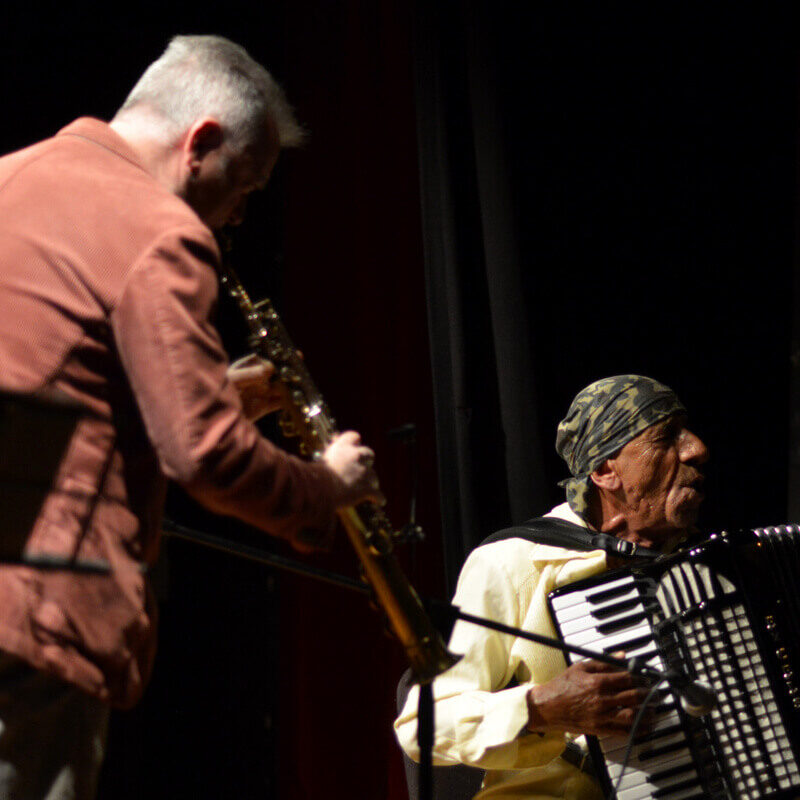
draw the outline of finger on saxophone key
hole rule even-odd
[[[322,455],[322,459],[339,479],[341,495],[339,506],[349,506],[365,500],[371,500],[382,505],[386,501],[379,488],[378,479],[372,468],[374,453],[371,449],[361,444],[360,435],[354,431],[346,431],[335,436]]]
[[[254,421],[267,414],[279,410],[283,404],[283,388],[273,380],[276,370],[272,363],[254,354],[250,354],[232,363],[228,369],[228,377],[234,385],[240,396],[244,412],[248,419]]]

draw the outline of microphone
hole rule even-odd
[[[681,706],[688,715],[695,717],[701,717],[711,712],[717,706],[717,694],[711,686],[703,681],[693,680],[688,675],[671,671],[667,677],[668,683],[681,700]]]

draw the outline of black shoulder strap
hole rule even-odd
[[[521,538],[535,543],[584,552],[600,549],[617,557],[653,559],[663,555],[658,551],[642,547],[610,535],[588,529],[554,517],[539,517],[527,521],[520,525],[504,529],[492,534],[480,544],[483,545],[511,538]]]

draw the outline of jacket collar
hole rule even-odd
[[[139,157],[123,138],[118,135],[106,122],[90,117],[81,117],[60,130],[56,136],[74,136],[88,140],[111,151],[115,154],[147,172]]]

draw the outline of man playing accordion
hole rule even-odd
[[[597,380],[578,393],[558,430],[556,447],[573,475],[563,483],[567,500],[527,526],[495,534],[470,554],[461,572],[453,602],[464,611],[549,637],[556,636],[546,599],[551,591],[622,564],[621,555],[642,548],[664,552],[674,549],[692,531],[703,496],[701,467],[709,456],[705,444],[687,428],[687,412],[672,390],[652,379],[632,374]],[[560,651],[461,621],[454,628],[449,648],[464,657],[434,682],[436,726],[433,762],[440,765],[466,764],[486,770],[479,798],[562,798],[592,800],[603,796],[587,755],[584,735],[627,735],[648,689],[629,673],[597,661],[583,661],[568,667]],[[418,761],[416,710],[419,696],[414,688],[395,724],[398,740],[409,756]],[[604,549],[572,549],[552,544],[552,531],[604,541]]]

